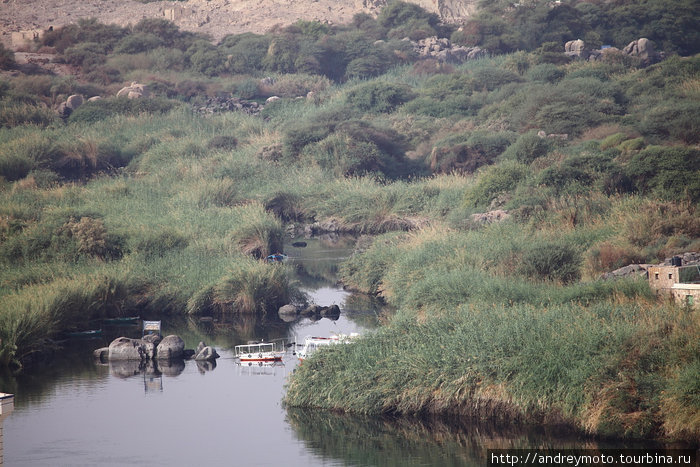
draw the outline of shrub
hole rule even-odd
[[[22,125],[35,125],[45,127],[59,120],[57,114],[46,107],[42,105],[20,104],[10,104],[0,103],[0,127],[5,127],[10,128]]]
[[[210,76],[216,76],[224,71],[226,59],[220,50],[206,41],[197,41],[190,46],[185,52],[185,58],[189,64],[189,68],[197,72]]]
[[[404,155],[404,138],[393,130],[376,126],[362,120],[350,120],[337,124],[334,128],[334,133],[313,144],[306,145],[301,155],[339,176],[359,175],[374,172],[383,174],[393,178],[404,175],[408,169]]]
[[[66,63],[88,69],[105,63],[107,58],[106,57],[107,49],[104,44],[101,44],[93,42],[85,42],[69,48],[65,51],[64,56]]]
[[[5,48],[4,44],[0,43],[0,70],[8,70],[14,68],[16,65],[15,56],[13,51]]]
[[[629,138],[626,134],[622,133],[616,133],[607,137],[600,142],[600,149],[603,150],[616,147],[620,145],[621,143]]]
[[[251,99],[259,95],[259,81],[253,78],[249,78],[238,82],[234,84],[231,93],[243,99]]]
[[[541,138],[534,132],[529,132],[521,135],[518,138],[506,151],[506,155],[515,157],[516,160],[524,164],[529,164],[536,159],[546,155],[550,148],[550,142],[545,138]]]
[[[377,18],[377,22],[382,26],[388,29],[400,27],[412,22],[424,23],[432,27],[437,26],[440,18],[436,15],[428,12],[416,4],[399,1],[393,1],[381,10]]]
[[[263,66],[263,60],[267,53],[268,47],[270,46],[271,38],[267,36],[258,35],[250,33],[246,33],[234,36],[230,35],[223,38],[220,45],[228,56],[226,62],[226,66],[228,70],[234,73],[248,73],[252,70],[260,70]]]
[[[674,138],[688,144],[696,144],[700,142],[700,103],[690,100],[671,102],[654,108],[644,114],[644,116],[639,125],[639,129],[642,134],[652,136],[658,138]]]
[[[34,161],[23,155],[12,153],[4,153],[0,155],[0,176],[5,178],[6,180],[11,181],[19,180],[26,177],[35,166],[35,161]]]
[[[510,135],[505,133],[475,132],[469,135],[455,135],[438,142],[431,152],[429,163],[431,170],[438,173],[448,173],[454,171],[472,173],[481,166],[493,163],[496,159],[511,143]]]
[[[263,314],[276,312],[279,307],[289,303],[294,294],[291,288],[284,268],[277,265],[273,265],[260,261],[247,259],[239,261],[229,273],[213,286],[206,286],[198,292],[188,301],[187,312],[191,314],[201,314],[207,312],[216,311],[226,313],[251,314]]]
[[[492,91],[508,83],[521,82],[522,80],[519,75],[511,71],[492,66],[485,66],[477,69],[472,73],[473,77],[473,85],[475,89],[485,89],[489,91]]]
[[[465,199],[468,204],[474,206],[486,206],[501,193],[514,191],[518,183],[526,178],[528,171],[527,166],[518,162],[512,161],[507,161],[498,165],[487,167],[484,171],[479,173],[476,183],[471,189],[467,191]]]
[[[283,146],[285,155],[293,157],[298,155],[304,147],[312,143],[320,141],[327,137],[333,130],[334,126],[331,124],[310,122],[312,123],[301,123],[296,125],[292,125],[285,133],[283,139]]]
[[[565,243],[553,242],[538,242],[529,247],[523,252],[518,271],[531,278],[557,281],[567,284],[575,281],[580,278],[580,272],[581,256],[575,248]]]
[[[285,34],[285,35],[274,37],[270,43],[265,56],[262,61],[263,68],[266,70],[281,73],[293,73],[296,71],[295,62],[298,56],[300,44],[298,40],[293,35]]]
[[[285,223],[303,221],[306,217],[306,211],[303,206],[302,199],[298,196],[292,193],[280,191],[274,193],[268,197],[264,204],[265,211],[271,212]]]
[[[133,54],[144,52],[158,48],[163,45],[163,40],[154,34],[145,32],[137,32],[123,38],[114,48],[114,53]]]
[[[159,18],[142,18],[133,28],[133,33],[139,33],[152,34],[159,38],[165,47],[175,47],[185,51],[193,41],[195,36],[191,33],[182,32],[175,24],[167,20]]]
[[[95,257],[104,260],[112,260],[121,258],[124,253],[124,240],[121,236],[109,235],[101,218],[82,217],[78,220],[72,218],[65,226],[77,243],[79,253],[85,255]]]
[[[542,81],[550,83],[554,83],[560,81],[567,73],[561,68],[553,64],[546,63],[534,66],[527,71],[526,76],[530,81]]]
[[[307,146],[304,151],[304,157],[309,158],[321,167],[332,172],[337,176],[347,176],[362,175],[374,172],[382,172],[383,166],[387,165],[382,160],[384,156],[377,146],[371,142],[361,141],[356,141],[345,134],[335,133],[317,143]]]
[[[345,73],[345,78],[350,79],[357,78],[362,79],[377,76],[385,72],[392,63],[387,57],[380,54],[373,54],[368,56],[354,59],[348,63]]]
[[[71,24],[46,32],[42,39],[43,45],[55,47],[59,53],[64,53],[69,47],[79,46],[86,43],[98,44],[102,50],[101,54],[112,50],[115,44],[128,34],[128,29],[112,24],[105,24],[99,23],[97,19],[93,18],[88,19],[80,19],[77,24]]]
[[[283,231],[281,223],[279,220],[265,211],[263,206],[256,203],[235,208],[235,215],[240,216],[241,222],[232,233],[233,239],[240,251],[257,259],[261,259],[266,257],[271,254],[281,252],[283,248]]]
[[[364,112],[391,112],[401,105],[413,99],[415,95],[410,87],[406,85],[401,85],[382,82],[369,82],[371,83],[362,84],[351,89],[346,95],[346,100],[348,104]]]
[[[310,92],[319,93],[330,87],[331,83],[327,78],[323,76],[303,74],[289,74],[281,76],[274,81],[274,83],[268,86],[260,86],[260,95],[265,96],[294,97],[305,96]]]
[[[619,246],[609,242],[603,242],[590,249],[587,255],[587,264],[592,273],[597,274],[605,272],[609,272],[630,264],[638,264],[646,262],[646,258],[638,251],[631,247],[627,246]]]
[[[643,194],[651,192],[663,199],[675,200],[688,199],[693,202],[700,202],[700,150],[692,148],[680,147],[669,147],[651,146],[632,157],[626,168],[626,173],[634,180],[637,187]]]

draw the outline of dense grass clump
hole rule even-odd
[[[694,382],[684,381],[682,375],[666,378],[659,369],[694,364],[691,356],[680,356],[674,348],[675,343],[692,334],[686,328],[694,318],[668,309],[658,310],[646,306],[601,304],[591,307],[564,305],[542,308],[524,306],[504,307],[477,304],[441,312],[428,319],[419,319],[404,311],[376,335],[351,345],[334,347],[320,353],[300,367],[288,389],[286,401],[291,406],[310,406],[368,414],[442,414],[533,423],[565,423],[587,432],[632,437],[652,437],[662,434],[664,424],[672,424],[677,415],[689,420],[681,411],[660,412],[660,403],[670,404],[677,396],[664,395],[666,389],[683,384],[681,392],[693,390]],[[688,436],[697,431],[697,421],[681,430]],[[696,417],[699,406],[686,405]],[[320,386],[329,391],[317,391]]]

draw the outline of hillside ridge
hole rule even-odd
[[[144,17],[162,17],[172,21],[184,30],[208,34],[216,42],[226,35],[248,32],[263,33],[278,25],[286,25],[294,22],[298,19],[313,20],[336,24],[349,22],[356,13],[363,12],[373,14],[386,4],[386,0],[206,0],[140,2],[135,0],[110,1],[98,0],[4,0],[0,5],[0,39],[3,43],[12,44],[11,33],[37,29],[42,30],[76,22],[81,18],[93,17],[104,23],[113,23],[122,26],[136,23]],[[476,0],[407,0],[419,5],[429,11],[438,14],[446,21],[458,21],[464,19],[476,10]]]

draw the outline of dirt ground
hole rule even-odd
[[[105,23],[113,23],[123,26],[136,23],[144,17],[160,17],[174,21],[181,29],[208,34],[216,42],[227,34],[247,32],[263,33],[276,25],[290,24],[298,19],[315,20],[337,24],[349,22],[354,14],[362,11],[373,13],[384,0],[205,0],[138,2],[134,0],[0,0],[0,41],[7,45],[12,45],[11,33],[35,29],[44,30],[51,26],[56,27],[75,22],[81,18],[96,18]]]

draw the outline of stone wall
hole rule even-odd
[[[676,284],[671,289],[671,296],[677,304],[683,306],[687,305],[696,310],[700,310],[700,284]]]

